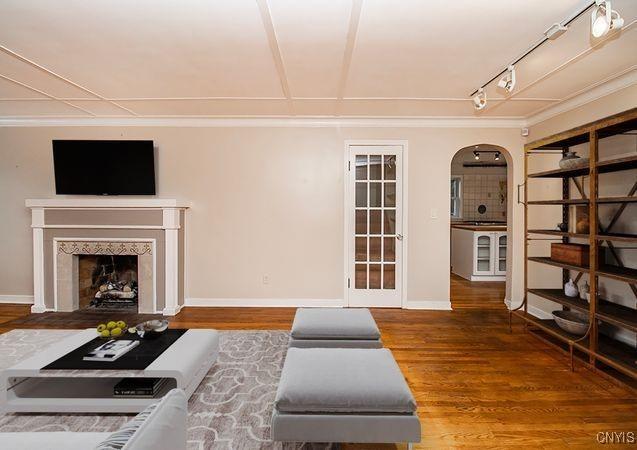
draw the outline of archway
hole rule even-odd
[[[450,297],[452,309],[506,309],[506,299],[511,291],[511,236],[513,169],[511,156],[505,148],[496,145],[481,143],[459,149],[451,160],[450,197],[450,246],[451,276]]]

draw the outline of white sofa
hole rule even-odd
[[[90,449],[105,450],[156,450],[160,449],[185,450],[186,446],[186,433],[187,399],[185,393],[178,389],[173,389],[157,403],[150,406],[143,411],[119,430],[113,433],[89,432],[18,432],[0,433],[0,449],[41,450],[86,450]]]

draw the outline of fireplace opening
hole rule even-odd
[[[138,279],[138,257],[134,255],[80,255],[78,264],[79,274],[79,308],[84,309],[110,311],[114,310],[132,312],[137,313],[139,292]]]

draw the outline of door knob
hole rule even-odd
[[[403,235],[401,234],[397,234],[396,237],[397,240],[402,241],[403,239]]]

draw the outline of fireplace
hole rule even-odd
[[[153,313],[157,311],[156,302],[155,245],[154,241],[79,240],[54,239],[56,254],[54,269],[55,299],[56,311],[72,311],[80,309],[98,311],[118,311],[146,313]]]
[[[76,198],[30,199],[24,202],[31,211],[33,239],[34,287],[34,302],[32,312],[58,311],[66,312],[89,308],[94,309],[126,306],[132,308],[135,301],[137,312],[144,314],[162,313],[166,315],[176,315],[183,305],[185,294],[185,226],[187,203],[173,199],[149,198],[132,199],[128,198],[80,197]]]
[[[78,255],[78,271],[79,309],[85,309],[110,312],[114,310],[118,311],[137,312],[137,307],[139,291],[138,276],[138,257],[134,255]]]

